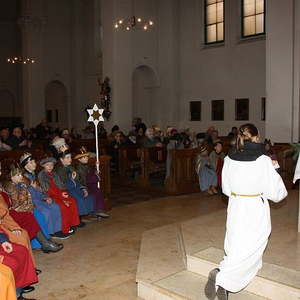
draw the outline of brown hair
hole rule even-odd
[[[243,151],[245,141],[251,141],[252,137],[255,137],[259,135],[258,130],[255,125],[251,124],[252,123],[248,123],[241,126],[240,127],[238,131],[236,147],[237,149],[237,151]]]

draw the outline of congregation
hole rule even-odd
[[[33,284],[38,282],[38,276],[41,272],[35,264],[32,249],[40,249],[46,253],[57,252],[63,250],[63,244],[58,242],[72,236],[89,221],[110,217],[105,210],[103,193],[99,187],[101,179],[96,170],[95,163],[90,163],[94,154],[82,145],[74,150],[72,146],[76,140],[93,139],[95,135],[92,127],[88,125],[83,131],[83,136],[75,134],[73,130],[53,130],[48,126],[46,121],[42,121],[35,129],[25,130],[18,126],[12,129],[2,127],[0,149],[9,155],[18,150],[24,150],[20,159],[9,166],[9,171],[1,177],[0,208],[0,242],[2,246],[0,250],[1,263],[13,271],[16,289],[14,293],[19,300],[26,299],[23,294],[34,290]],[[203,132],[195,133],[188,129],[178,130],[170,126],[165,132],[155,125],[147,128],[140,118],[135,118],[132,127],[127,136],[116,124],[109,134],[101,123],[98,137],[106,142],[106,152],[111,158],[110,168],[113,175],[118,173],[122,157],[119,152],[122,147],[137,146],[141,148],[165,148],[167,152],[176,149],[195,149],[197,154],[194,168],[199,180],[200,189],[210,195],[221,193],[221,175],[225,155],[234,148],[238,131],[234,126],[226,137],[219,137],[218,131],[212,126]],[[37,159],[31,154],[38,142],[43,142],[44,157]],[[269,156],[273,155],[272,160],[276,163],[276,158],[272,152],[270,140],[261,145]],[[165,173],[166,180],[170,175],[171,157],[167,154]],[[0,290],[0,294],[8,293],[9,289],[5,291]],[[12,279],[6,282],[11,285]]]

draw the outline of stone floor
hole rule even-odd
[[[226,200],[221,196],[208,197],[201,194],[193,194],[188,196],[167,197],[144,202],[116,207],[111,212],[111,218],[103,221],[91,223],[79,231],[72,237],[64,242],[65,250],[55,254],[46,254],[35,252],[38,267],[44,271],[40,276],[40,282],[36,286],[36,291],[27,295],[40,300],[75,300],[79,299],[94,300],[136,300],[136,285],[135,281],[141,238],[144,231],[161,226],[184,221],[201,216],[211,222],[203,222],[197,236],[201,240],[201,231],[207,237],[208,233],[221,244],[224,237],[224,227],[219,224],[224,224],[226,213]],[[300,270],[300,236],[296,231],[296,220],[298,191],[291,190],[287,201],[272,207],[273,229],[270,243],[265,255],[265,259],[277,264]],[[215,223],[215,227],[210,226]]]

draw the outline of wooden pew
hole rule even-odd
[[[165,172],[166,168],[167,149],[164,147],[150,147],[148,148],[141,148],[141,173],[138,180],[139,185],[146,187],[146,186],[150,186],[150,184],[149,180],[150,174],[152,174],[160,172]]]
[[[200,191],[199,186],[198,176],[195,170],[195,163],[197,155],[200,149],[196,148],[194,149],[187,149],[173,150],[169,150],[169,154],[171,157],[171,164],[170,175],[165,181],[165,188],[168,193],[173,194],[180,194],[191,193]]]
[[[129,145],[127,146],[121,146],[119,149],[119,173],[122,178],[122,180],[127,181],[129,173],[134,170],[140,170],[141,168],[141,155],[142,155],[140,147],[135,145]]]
[[[103,192],[105,208],[106,210],[110,210],[112,208],[112,204],[110,199],[111,193],[111,186],[110,165],[110,156],[105,155],[101,155],[99,158],[100,166],[100,173],[101,183],[100,183],[102,194]],[[89,163],[90,165],[95,166],[96,164],[96,158],[90,158]]]

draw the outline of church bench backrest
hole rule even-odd
[[[195,170],[195,166],[196,158],[199,152],[198,147],[193,149],[187,149],[169,150],[169,154],[171,158],[171,162],[170,175],[165,181],[166,191],[172,194],[181,194],[199,191],[198,177]]]
[[[120,147],[119,152],[119,167],[120,175],[125,179],[127,176],[127,174],[130,169],[140,167],[141,157],[141,148],[138,146],[134,145],[130,145],[126,146],[124,145]]]

